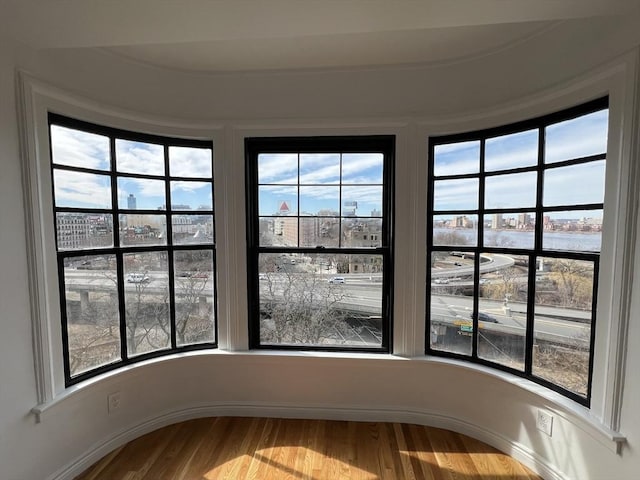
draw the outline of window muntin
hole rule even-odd
[[[150,357],[178,351],[216,347],[215,307],[216,303],[212,147],[210,142],[153,136],[98,126],[49,113],[55,227],[61,302],[63,349],[66,385],[71,385],[101,372]]]
[[[552,115],[500,128],[430,139],[430,183],[428,237],[429,258],[427,300],[428,334],[427,353],[465,359],[515,373],[547,386],[585,405],[590,404],[597,280],[601,240],[608,113],[608,100],[604,98]],[[469,169],[468,146],[478,144],[478,170]],[[447,169],[437,157],[447,151]]]
[[[248,254],[249,270],[250,342],[252,348],[279,348],[323,350],[390,351],[392,192],[394,137],[320,137],[305,138],[247,139]]]

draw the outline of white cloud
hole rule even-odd
[[[61,207],[100,208],[111,208],[111,194],[110,181],[109,177],[83,173],[54,169],[55,200],[56,206]]]
[[[608,109],[597,112],[553,125],[547,127],[545,134],[545,162],[549,163],[598,154],[606,153],[608,124]]]
[[[171,192],[179,191],[191,193],[197,192],[204,188],[210,189],[210,183],[205,182],[183,181],[171,181]]]
[[[543,205],[548,206],[565,204],[569,205],[589,203],[602,203],[604,199],[605,161],[597,161],[584,164],[550,169],[546,171],[544,178],[544,190]]]
[[[538,160],[538,129],[487,139],[485,149],[485,170],[492,171],[536,165]]]
[[[342,178],[343,182],[353,184],[378,184],[382,183],[383,159],[383,155],[378,153],[369,153],[367,154],[344,154],[342,165]]]
[[[450,144],[436,145],[434,148],[434,175],[438,176],[471,173],[477,173],[479,170],[480,146],[480,142],[476,140],[472,141],[460,142]]]
[[[537,176],[537,172],[526,172],[524,173],[494,176],[486,178],[485,189],[485,208],[506,208],[535,207],[536,202]]]
[[[72,129],[56,125],[52,125],[50,130],[53,162],[57,164],[93,169],[108,170],[110,166],[109,138],[99,135]]]
[[[298,154],[261,154],[258,161],[259,183],[264,184],[272,183],[291,184],[299,183],[304,184],[335,184],[339,182],[340,173],[338,160],[340,155],[336,153],[331,154],[300,154],[300,164],[301,174],[298,180]],[[382,154],[376,153],[368,153],[364,154],[342,154],[342,180],[346,183],[368,183],[379,184],[383,181],[381,177],[382,169]]]
[[[116,158],[117,170],[121,172],[154,175],[164,175],[164,150],[162,146],[153,144],[116,139]]]
[[[260,154],[258,158],[258,179],[259,183],[297,183],[298,165],[298,154]]]
[[[212,178],[212,150],[205,148],[200,148],[169,146],[170,175],[180,177],[191,177]]]

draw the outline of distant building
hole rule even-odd
[[[135,195],[131,194],[130,193],[127,199],[127,208],[130,209],[137,209],[137,201]]]
[[[57,233],[57,245],[59,250],[69,250],[90,247],[110,246],[113,242],[112,231],[112,225],[106,216],[96,215],[91,215],[83,213],[65,213],[56,215]]]
[[[533,228],[532,219],[531,215],[527,213],[520,213],[518,216],[518,221],[516,227],[516,228],[521,229],[526,229]]]

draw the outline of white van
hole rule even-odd
[[[127,278],[127,282],[132,283],[142,283],[150,281],[150,277],[143,273],[130,273]]]

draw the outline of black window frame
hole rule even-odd
[[[69,387],[98,375],[149,359],[189,351],[212,349],[218,347],[217,277],[215,201],[213,195],[215,186],[214,161],[214,146],[211,140],[190,139],[136,132],[87,122],[53,112],[48,112],[49,163],[51,179],[51,197],[53,213],[62,333],[63,361],[65,387]],[[67,322],[67,309],[65,285],[65,260],[74,257],[83,257],[89,255],[114,255],[116,259],[120,346],[120,359],[73,375],[71,371]],[[126,283],[123,258],[127,253],[165,252],[167,256],[167,278],[169,295],[170,347],[130,356],[127,351],[125,301],[124,291]],[[211,276],[212,290],[213,341],[181,345],[177,345],[176,328],[176,304],[174,260],[174,252],[210,251],[213,271]],[[212,209],[198,209],[198,215],[212,215],[213,241],[187,245],[173,244],[173,230],[172,215],[182,215],[191,211],[172,208],[171,201],[171,181],[194,181],[211,183]],[[53,125],[104,136],[109,138],[109,170],[104,170],[58,164],[54,164],[51,129]],[[54,175],[55,170],[96,174],[109,176],[111,189],[111,208],[92,208],[58,207],[55,200]],[[58,245],[57,213],[88,213],[111,214],[113,223],[113,245],[109,247],[98,247],[69,250],[61,250]],[[117,172],[115,139],[162,145],[164,155],[164,175]],[[120,214],[163,215],[166,223],[166,245],[120,246],[119,226]],[[130,178],[160,180],[164,181],[166,204],[163,210],[134,209],[118,205],[117,179],[122,177]],[[169,147],[187,147],[209,149],[211,153],[211,177],[183,177],[170,175],[169,158]]]
[[[245,166],[247,222],[247,275],[249,348],[256,350],[262,349],[275,350],[386,353],[392,353],[393,271],[393,251],[394,209],[395,135],[363,135],[357,136],[269,137],[245,137]],[[259,231],[258,188],[258,155],[267,153],[294,154],[317,153],[383,153],[383,192],[381,246],[368,248],[358,247],[300,247],[260,246]],[[380,347],[335,346],[268,344],[261,344],[260,339],[259,270],[259,255],[263,253],[287,254],[291,253],[310,254],[373,254],[382,256],[384,266],[382,280],[382,340]],[[298,211],[297,218],[305,218]]]
[[[606,153],[545,163],[545,127],[609,108],[609,97],[605,96],[550,114],[502,126],[462,133],[430,137],[428,143],[427,245],[426,292],[426,317],[425,350],[427,355],[461,360],[493,368],[525,378],[550,389],[588,408],[591,402],[594,363],[599,267],[601,259],[601,250],[596,252],[543,249],[543,212],[598,210],[604,211],[605,202],[598,203],[552,206],[543,206],[543,190],[542,185],[544,172],[556,168],[583,164],[606,159]],[[587,386],[587,394],[583,396],[532,373],[533,363],[536,268],[528,268],[527,315],[525,337],[525,355],[523,372],[478,356],[478,335],[472,334],[471,355],[439,350],[431,347],[431,318],[432,272],[430,267],[432,251],[452,251],[475,254],[473,273],[473,313],[478,312],[480,276],[479,253],[493,253],[513,255],[526,255],[531,266],[537,258],[556,258],[588,261],[594,263]],[[484,170],[485,140],[495,137],[533,130],[538,129],[538,157],[535,165],[510,169]],[[515,208],[484,208],[484,179],[493,176],[524,172],[537,172],[535,207]],[[535,213],[534,247],[530,248],[484,246],[484,219],[487,215],[529,213]],[[434,175],[435,146],[465,141],[480,141],[480,164],[479,173],[443,175]],[[478,204],[476,209],[453,210],[434,210],[434,182],[439,179],[479,178]],[[434,245],[434,216],[439,215],[477,215],[477,241],[475,246]],[[478,313],[472,315],[472,332],[479,332]]]

